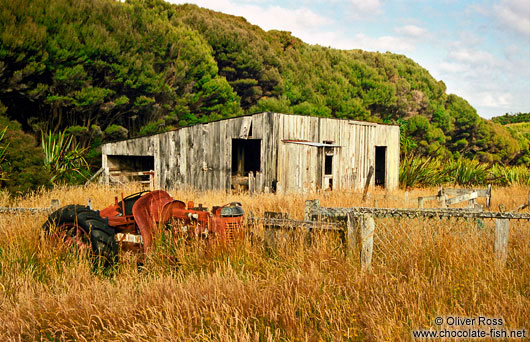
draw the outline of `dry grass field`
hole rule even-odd
[[[143,270],[138,271],[134,255],[120,254],[120,264],[109,275],[93,271],[88,258],[51,244],[41,237],[40,227],[46,219],[46,214],[0,214],[0,341],[345,341],[410,341],[414,329],[435,329],[434,318],[438,316],[479,317],[503,317],[505,329],[526,328],[530,333],[530,223],[512,221],[510,225],[509,255],[506,267],[496,267],[493,249],[493,222],[486,220],[484,227],[478,228],[472,220],[376,219],[372,268],[361,272],[358,253],[346,254],[337,236],[319,233],[309,245],[303,236],[285,233],[274,250],[266,249],[262,241],[263,227],[254,227],[252,236],[233,246],[210,246],[202,242],[180,245],[159,241],[157,250],[149,256]],[[322,206],[333,207],[359,206],[361,194],[357,193],[333,193],[277,196],[265,194],[256,196],[170,191],[174,198],[202,203],[210,207],[236,200],[242,202],[245,210],[261,217],[265,211],[287,211],[292,218],[302,219],[305,199],[320,198]],[[52,198],[58,198],[62,205],[74,203],[85,204],[90,197],[94,208],[100,209],[112,203],[115,195],[133,193],[135,188],[92,187],[65,187],[16,199],[0,194],[0,206],[47,207]],[[367,205],[382,207],[415,207],[415,197],[435,193],[434,188],[410,191],[409,201],[404,201],[404,192],[398,191],[385,198],[383,192],[372,192]],[[494,188],[492,201],[495,211],[501,202],[508,211],[527,201],[529,187]],[[168,253],[177,255],[178,263],[164,257]]]

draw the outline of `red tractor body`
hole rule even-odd
[[[143,249],[147,252],[152,248],[153,238],[157,230],[164,226],[170,226],[176,232],[184,235],[205,237],[212,235],[223,240],[232,240],[241,228],[243,212],[239,203],[232,203],[219,207],[214,207],[211,213],[201,205],[194,207],[194,202],[188,202],[188,206],[180,200],[174,200],[167,192],[160,190],[150,192],[134,194],[125,198],[118,202],[118,197],[115,198],[115,203],[99,212],[100,216],[107,219],[109,226],[115,229],[118,242],[122,243],[123,247],[131,247],[139,243],[143,244]]]
[[[95,257],[103,260],[104,264],[111,264],[116,258],[119,244],[122,249],[148,252],[152,249],[155,235],[162,230],[171,229],[174,233],[186,237],[214,237],[222,241],[229,241],[235,238],[241,231],[243,212],[240,203],[232,203],[219,207],[214,207],[210,213],[201,205],[195,208],[193,202],[188,202],[187,207],[184,202],[173,199],[166,191],[158,190],[149,192],[141,192],[125,197],[120,202],[116,196],[114,204],[100,211],[93,210],[89,207],[80,205],[69,205],[52,212],[42,227],[46,235],[72,245],[90,249]]]

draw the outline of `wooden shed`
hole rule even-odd
[[[227,190],[244,187],[257,192],[300,192],[322,190],[350,190],[364,187],[371,165],[376,171],[371,180],[371,184],[393,189],[398,186],[400,134],[398,126],[348,120],[266,112],[201,124],[151,136],[105,144],[102,148],[102,165],[107,182],[122,176],[121,180],[146,177],[145,182],[150,178],[156,188],[177,188],[190,187],[200,190]]]

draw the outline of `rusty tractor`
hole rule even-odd
[[[50,214],[47,220],[42,227],[46,236],[62,241],[66,244],[89,250],[98,261],[110,265],[117,260],[118,249],[138,251],[148,253],[152,250],[155,235],[162,230],[170,229],[178,235],[185,237],[217,238],[221,241],[233,241],[241,232],[243,213],[240,203],[233,202],[222,206],[214,206],[211,211],[201,205],[195,207],[191,201],[186,204],[182,201],[173,199],[165,190],[138,192],[123,198],[123,194],[120,202],[116,196],[114,203],[101,211],[96,211],[87,206],[79,205],[67,205]]]

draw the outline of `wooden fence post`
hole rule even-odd
[[[373,217],[370,215],[365,214],[361,216],[360,225],[360,230],[361,252],[361,269],[365,270],[370,267],[372,259],[373,249],[373,238],[375,227],[375,223]]]
[[[495,256],[500,266],[504,266],[506,263],[508,251],[509,226],[509,219],[495,219],[495,239],[494,246]]]
[[[345,245],[347,253],[351,253],[354,250],[357,243],[356,238],[356,232],[358,224],[358,217],[354,215],[356,214],[350,213],[348,213],[347,216],[345,238]]]
[[[57,199],[52,199],[50,205],[51,210],[54,211],[58,209],[59,209],[60,203],[61,202]]]
[[[268,248],[274,248],[276,245],[276,231],[278,228],[271,224],[264,224],[264,237],[265,247]],[[270,212],[266,212],[265,211],[264,216],[265,219],[270,218],[287,218],[287,215],[283,213]]]
[[[493,185],[489,184],[488,185],[486,196],[486,206],[489,210],[490,207],[491,201],[491,194],[492,186]],[[530,199],[530,195],[529,193],[529,197]]]
[[[423,197],[418,197],[418,208],[423,208],[423,204],[424,200]]]
[[[312,221],[312,215],[317,214],[319,218],[321,216],[320,215],[318,211],[320,207],[320,200],[317,199],[313,200],[306,200],[305,204],[304,215],[304,220],[307,221]]]
[[[442,208],[446,208],[448,207],[447,202],[448,197],[445,193],[443,186],[440,186],[440,188],[438,194],[438,200]]]
[[[313,221],[313,217],[316,213],[318,217],[317,220],[320,220],[320,215],[319,211],[320,205],[320,200],[316,199],[314,200],[306,200],[305,204],[304,215],[304,220],[307,221]],[[311,245],[312,243],[312,238],[311,234],[312,232],[312,228],[309,228],[306,233],[306,237],[305,241],[307,245]]]

